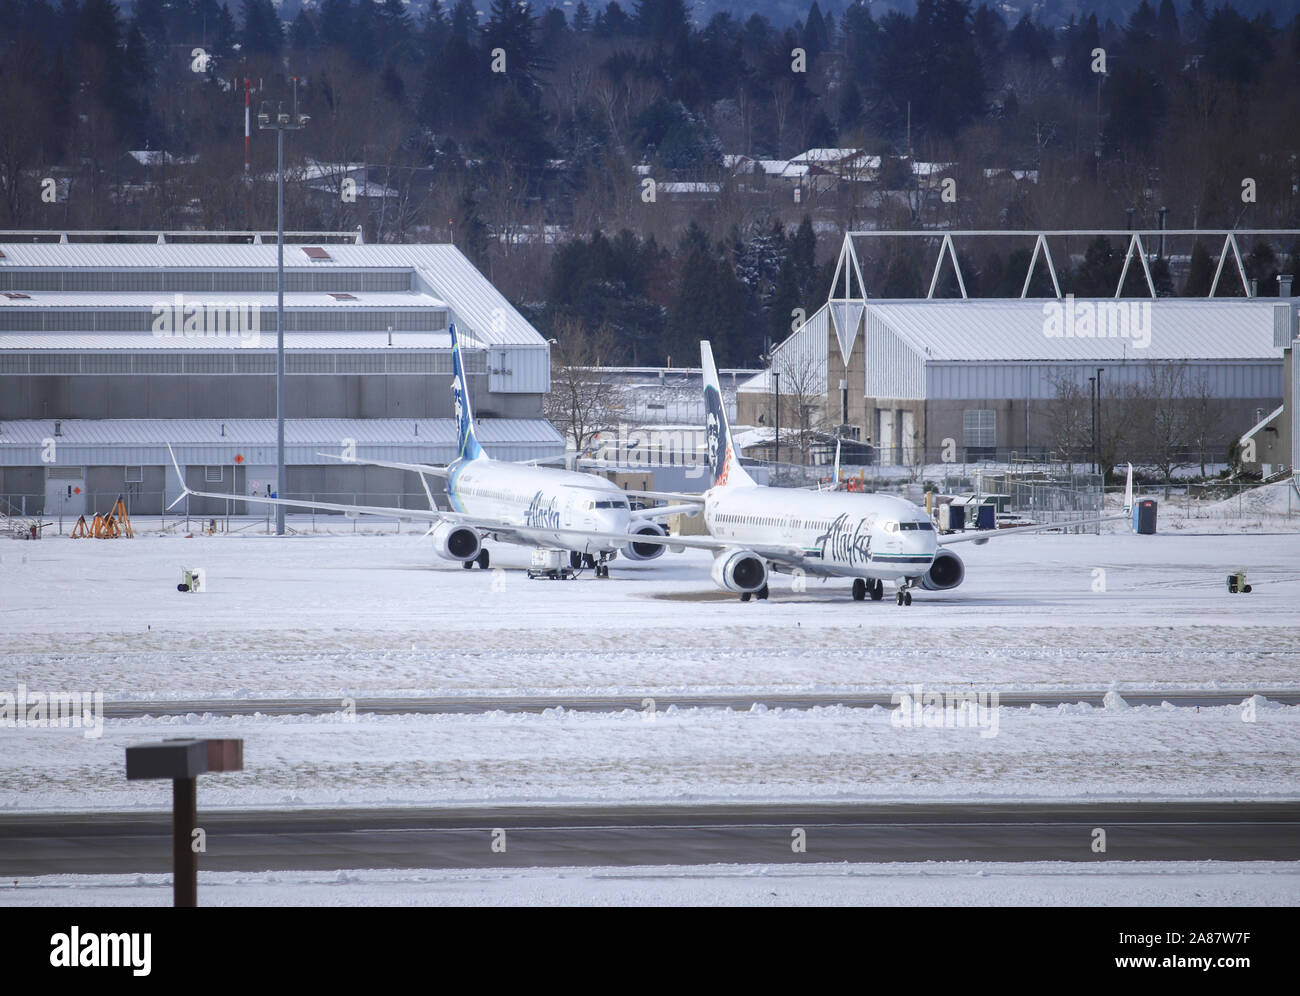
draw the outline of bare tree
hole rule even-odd
[[[1050,448],[1064,462],[1070,465],[1090,455],[1092,450],[1092,398],[1090,393],[1086,393],[1081,378],[1073,371],[1067,368],[1051,375],[1055,395],[1047,404],[1048,435]]]
[[[551,360],[551,389],[545,400],[544,414],[565,436],[580,457],[588,450],[596,434],[609,428],[614,415],[614,383],[607,369],[601,365],[617,352],[614,336],[604,324],[590,332],[579,319],[562,319],[557,322],[557,339],[552,341]]]
[[[816,356],[792,349],[778,351],[773,363],[773,371],[780,374],[781,421],[792,430],[783,432],[783,425],[776,425],[774,412],[773,420],[778,436],[778,443],[782,440],[798,454],[798,463],[809,464],[811,449],[817,438],[826,432],[825,379],[824,358],[819,362]]]

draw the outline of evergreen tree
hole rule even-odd
[[[299,54],[313,52],[319,47],[319,39],[313,20],[304,10],[300,10],[290,27],[289,34],[289,43],[292,50]]]
[[[275,57],[280,54],[284,40],[282,26],[271,0],[242,0],[242,17],[243,25],[240,35],[241,51],[246,55],[264,55]]]
[[[529,102],[534,102],[540,93],[539,72],[545,67],[535,37],[536,23],[529,8],[515,0],[492,0],[490,15],[482,34],[482,59],[489,67],[494,59],[493,51],[500,49],[505,53],[505,73],[493,73],[493,79],[507,79]]]
[[[582,34],[586,33],[591,30],[592,22],[592,17],[589,9],[584,0],[580,0],[575,10],[572,27],[575,33]]]
[[[320,39],[325,46],[345,51],[349,44],[353,19],[353,10],[350,0],[323,0],[320,7],[319,24]]]

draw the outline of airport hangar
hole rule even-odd
[[[1222,405],[1222,434],[1211,450],[1218,461],[1251,425],[1271,428],[1270,470],[1300,464],[1300,406],[1291,403],[1300,371],[1291,361],[1297,334],[1297,298],[1291,294],[1294,274],[1278,276],[1278,298],[1260,298],[1244,267],[1239,238],[1260,238],[1294,244],[1300,230],[1099,230],[1056,231],[851,231],[845,235],[827,302],[774,350],[767,370],[737,387],[737,413],[740,424],[772,424],[778,388],[783,429],[795,428],[799,404],[813,407],[824,426],[844,425],[843,433],[875,444],[880,464],[940,463],[945,438],[957,442],[956,460],[1048,458],[1053,450],[1051,410],[1065,379],[1089,397],[1088,379],[1101,367],[1104,399],[1142,385],[1161,365],[1184,364],[1188,382]],[[987,238],[1034,243],[1020,298],[973,299],[967,296],[956,244]],[[857,243],[900,244],[908,239],[932,246],[935,262],[927,298],[883,299],[868,294]],[[1157,298],[1147,245],[1165,247],[1166,239],[1224,239],[1209,298]],[[1113,298],[1077,299],[1062,293],[1052,252],[1099,236],[1128,243]],[[1142,317],[1147,346],[1130,334],[1087,335],[1072,317],[1084,314],[1113,334],[1128,316]],[[957,282],[960,298],[934,298],[946,262]],[[1028,299],[1032,276],[1044,268],[1055,295]],[[1149,296],[1121,299],[1130,268]],[[1222,298],[1216,292],[1238,282],[1245,296]]]
[[[276,477],[276,250],[273,233],[147,233],[148,242],[105,241],[123,233],[14,234],[0,244],[0,513],[69,517],[109,509],[120,493],[134,514],[157,514],[182,492],[165,447],[171,442],[190,486],[234,495],[271,493]],[[452,403],[449,321],[457,324],[481,438],[492,455],[505,459],[540,459],[563,454],[564,439],[541,415],[550,377],[549,345],[470,262],[452,245],[365,245],[349,234],[290,233],[285,243],[286,439],[287,494],[421,509],[429,504],[416,474],[341,464],[320,455],[355,446],[356,456],[404,462],[447,463],[457,455]],[[160,315],[191,304],[228,316],[255,314],[260,331],[158,330]],[[254,505],[191,497],[176,510],[198,516],[254,513]]]
[[[1081,383],[1085,404],[1090,389],[1087,380],[1101,366],[1107,398],[1112,388],[1141,385],[1152,363],[1186,363],[1192,381],[1204,374],[1209,395],[1227,404],[1221,439],[1213,445],[1214,462],[1222,462],[1229,444],[1283,400],[1283,333],[1296,322],[1292,304],[1277,301],[1160,299],[1151,303],[1151,345],[1139,350],[1125,338],[1048,338],[1044,333],[1044,300],[908,300],[867,300],[842,350],[831,306],[823,306],[774,351],[772,367],[738,386],[738,423],[772,424],[774,404],[773,371],[781,374],[781,420],[784,429],[795,428],[795,410],[801,399],[822,409],[825,425],[846,424],[857,438],[876,443],[881,465],[913,464],[915,446],[924,446],[926,462],[940,462],[941,439],[956,440],[956,461],[1046,456],[1053,446],[1048,410],[1057,395],[1059,378],[1070,373]]]

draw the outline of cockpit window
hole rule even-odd
[[[610,500],[601,500],[595,502],[595,508],[602,509],[628,508],[628,504],[626,500],[616,499]]]

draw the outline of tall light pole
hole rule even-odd
[[[258,116],[259,130],[273,129],[277,131],[277,376],[276,398],[277,418],[277,478],[276,497],[283,499],[286,493],[285,439],[284,428],[285,399],[284,306],[284,252],[283,183],[284,179],[283,156],[285,131],[303,129],[310,117],[297,111],[297,81],[294,77],[293,112],[285,112],[282,103],[278,103],[274,114],[267,110],[267,103],[263,104]],[[276,535],[285,534],[285,514],[283,505],[276,505]]]
[[[1101,436],[1102,432],[1102,373],[1105,368],[1096,368],[1096,389],[1097,395],[1096,412],[1096,429],[1095,433],[1098,465],[1098,471],[1103,477],[1102,485],[1104,490],[1107,468],[1103,465],[1101,460],[1102,452]]]
[[[780,412],[780,371],[773,371],[775,389],[775,463],[779,465],[780,461],[780,433],[781,429]]]

